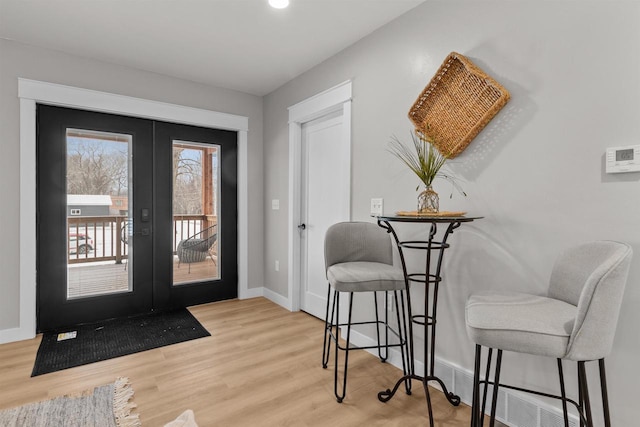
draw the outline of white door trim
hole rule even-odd
[[[74,87],[19,78],[18,83],[18,93],[20,100],[20,296],[20,315],[18,328],[0,331],[0,343],[34,338],[36,330],[36,103],[62,106],[186,124],[219,129],[238,131],[238,291],[240,299],[248,297],[248,224],[247,143],[248,121],[247,117],[194,108]]]
[[[343,111],[343,127],[345,134],[345,140],[351,147],[351,113],[352,85],[351,81],[347,81],[292,106],[288,108],[289,112],[289,180],[288,267],[288,283],[287,308],[292,311],[300,311],[300,250],[300,235],[297,227],[300,222],[301,190],[301,158],[302,124],[323,116],[331,112],[341,110]],[[346,217],[351,218],[350,208],[351,188],[349,172],[349,182],[345,182],[345,197],[348,199]],[[349,147],[349,158],[345,159],[349,171],[351,166],[350,149]]]

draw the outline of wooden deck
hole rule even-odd
[[[130,269],[125,260],[121,265],[114,262],[92,262],[70,265],[68,271],[69,288],[68,293],[68,298],[74,298],[128,291]],[[174,284],[202,281],[218,277],[218,270],[209,257],[203,262],[188,264],[181,263],[178,268],[178,259],[174,256],[173,270]]]

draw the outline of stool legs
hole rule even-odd
[[[594,421],[592,413],[585,365],[585,361],[577,361],[578,385],[578,402],[567,397],[564,379],[562,359],[557,359],[561,395],[559,396],[507,385],[500,384],[500,377],[502,350],[498,350],[493,382],[489,381],[489,374],[493,350],[489,348],[486,370],[484,380],[480,380],[481,357],[482,347],[476,343],[474,371],[473,390],[470,427],[483,427],[487,390],[489,384],[493,384],[492,403],[490,418],[490,427],[494,427],[498,393],[498,386],[528,393],[561,400],[562,404],[564,427],[569,427],[568,402],[577,408],[581,427],[594,427]],[[604,359],[599,359],[600,383],[605,427],[611,427],[610,414]],[[481,396],[480,384],[484,383],[484,391]]]
[[[329,326],[330,325],[329,310],[330,305],[332,306],[331,317],[331,321],[333,320],[335,308],[335,298],[332,305],[331,302],[331,287],[332,286],[328,285],[327,298],[327,302],[325,320],[324,338],[323,347],[323,351],[322,366],[325,370],[328,365],[328,360],[330,355],[331,343],[330,333]]]
[[[476,343],[475,350],[474,379],[473,382],[473,392],[471,413],[471,422],[470,427],[475,427],[479,426],[480,410],[480,402],[479,404],[480,396],[480,375],[481,353],[481,346]]]
[[[494,378],[493,382],[489,382],[493,348],[489,348],[485,374],[485,378],[482,382],[484,386],[481,399],[480,392],[480,372],[482,347],[476,344],[475,357],[474,376],[471,421],[471,427],[482,427],[484,422],[484,418],[488,388],[489,384],[493,384],[492,399],[492,403],[490,415],[490,427],[494,427],[497,407],[498,393],[501,369],[502,355],[502,350],[498,350],[494,371]]]
[[[346,323],[341,324],[339,311],[340,303],[340,292],[336,291],[331,292],[331,285],[328,285],[327,302],[325,317],[325,325],[323,346],[322,367],[327,369],[331,352],[331,341],[335,340],[334,358],[335,362],[334,371],[334,393],[338,402],[342,402],[346,394],[349,351],[355,349],[370,349],[377,348],[379,358],[383,363],[387,360],[389,353],[389,346],[400,347],[403,371],[406,376],[408,372],[408,351],[404,348],[407,344],[407,328],[404,316],[404,305],[402,300],[402,317],[399,309],[398,296],[398,291],[394,291],[396,316],[398,324],[398,332],[391,330],[399,338],[399,344],[390,344],[389,336],[388,309],[386,305],[388,291],[385,291],[385,309],[384,322],[380,322],[380,317],[378,311],[376,291],[374,293],[375,315],[375,321],[352,323],[353,299],[353,292],[349,293],[348,319]],[[350,335],[352,325],[376,323],[377,346],[350,347]],[[339,342],[340,326],[346,326],[345,346],[341,346]],[[340,359],[339,350],[344,350],[343,377],[340,379]],[[384,324],[384,344],[381,339],[380,324]],[[408,394],[410,394],[411,382],[406,380],[405,385]],[[338,387],[341,381],[342,387]],[[384,356],[382,350],[384,347]]]
[[[350,347],[350,341],[351,323],[353,303],[353,293],[349,293],[349,303],[347,328],[346,341],[344,349],[345,355],[343,374],[342,389],[341,393],[338,391],[339,375],[339,353],[340,347],[338,342],[339,338],[339,297],[340,293],[336,292],[334,299],[338,308],[335,313],[336,315],[336,338],[335,353],[334,376],[334,393],[338,403],[342,403],[343,400],[346,394],[348,359]]]
[[[585,363],[584,361],[578,361],[578,368],[579,388],[582,392],[582,403],[581,405],[584,410],[585,415],[586,419],[586,427],[593,427],[593,420],[591,410],[589,393],[588,388],[588,384],[586,376]]]
[[[495,376],[493,386],[492,406],[491,410],[490,423],[490,427],[494,427],[495,423],[496,412],[498,396],[498,392],[501,367],[502,355],[502,350],[498,350],[497,355],[495,370]]]
[[[382,354],[382,349],[380,337],[380,324],[378,310],[378,305],[377,292],[373,292],[374,299],[375,317],[376,330],[376,334],[378,345],[378,356],[382,362],[386,362],[388,355],[388,328],[385,327],[385,347],[384,345],[385,353],[384,357]],[[384,324],[388,326],[388,310],[386,310],[386,304],[388,300],[387,298],[388,292],[384,292],[385,300],[385,320]]]
[[[564,427],[569,427],[568,413],[567,406],[566,393],[565,388],[563,370],[562,365],[562,361],[559,357],[557,360],[559,376],[561,392],[561,398],[563,410],[564,423]]]
[[[604,358],[598,360],[599,364],[600,377],[601,389],[603,405],[603,411],[604,417],[605,427],[611,427],[610,414],[609,408],[607,388],[606,383],[606,376],[605,369]]]
[[[489,382],[490,372],[492,356],[493,349],[489,347],[488,351],[487,362],[485,374],[485,385],[490,383]],[[482,403],[481,410],[480,414],[484,417],[486,406],[486,402],[488,390],[488,386],[485,386],[483,392],[483,398]]]

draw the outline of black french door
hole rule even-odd
[[[176,308],[237,297],[238,270],[237,265],[237,132],[232,132],[184,125],[156,122],[154,158],[155,170],[155,230],[171,230],[171,232],[155,233],[154,244],[155,262],[154,301],[159,308]],[[209,176],[198,193],[210,195],[201,199],[204,206],[196,211],[202,214],[202,220],[192,220],[194,213],[190,214],[189,197],[179,198],[186,206],[179,206],[177,195],[183,192],[190,194],[189,186],[193,166],[202,168],[204,172],[194,174]],[[189,175],[182,183],[183,174]],[[203,282],[201,271],[205,268]],[[173,197],[167,192],[172,189]]]
[[[117,317],[128,316],[237,297],[237,145],[236,132],[173,124],[150,120],[50,106],[38,105],[37,170],[37,330],[44,331]]]

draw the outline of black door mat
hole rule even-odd
[[[151,314],[82,325],[64,330],[45,333],[40,344],[31,377],[117,357],[204,337],[211,335],[186,308],[175,311],[153,313]],[[76,338],[58,341],[58,334],[76,331]]]

